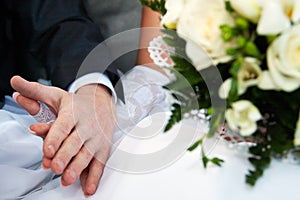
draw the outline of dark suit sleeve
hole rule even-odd
[[[92,22],[88,17],[84,8],[84,3],[80,0],[10,0],[12,9],[16,16],[14,20],[19,24],[19,34],[23,34],[23,39],[28,37],[28,41],[18,41],[25,42],[29,52],[43,64],[47,69],[48,78],[51,80],[53,85],[66,89],[71,82],[77,77],[79,68],[84,59],[92,49],[102,42],[103,38],[97,25]],[[102,66],[99,62],[98,69],[94,68],[90,70],[83,70],[87,72],[99,72],[106,73],[114,84],[118,80],[116,69],[112,66]],[[109,58],[109,51],[105,51],[103,57]]]

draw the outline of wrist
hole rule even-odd
[[[101,84],[89,84],[84,86],[83,86],[79,88],[76,92],[76,94],[87,95],[92,95],[99,96],[99,94],[102,98],[105,97],[111,99],[112,99],[112,95],[110,89],[107,87]]]

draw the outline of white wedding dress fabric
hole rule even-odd
[[[54,179],[54,174],[49,170],[45,170],[41,168],[42,148],[42,139],[32,134],[28,129],[31,124],[36,123],[35,119],[29,115],[21,108],[16,103],[12,98],[6,96],[6,103],[4,108],[0,112],[0,199],[6,200],[13,199],[32,199],[34,194],[36,199],[40,199],[39,195],[56,188],[60,188],[60,177]],[[118,101],[117,106],[117,128],[114,134],[114,142],[117,143],[122,140],[122,136],[129,132],[136,124],[152,112],[157,105],[164,105],[165,92],[161,86],[167,83],[168,79],[163,75],[158,72],[143,66],[136,66],[121,78],[124,89],[125,98],[125,102]],[[159,108],[167,109],[165,105]]]

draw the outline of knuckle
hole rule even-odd
[[[82,146],[82,145],[84,142],[85,141],[84,138],[80,137],[80,134],[79,136],[77,129],[76,132],[75,131],[74,136],[72,140],[72,145],[75,146]]]
[[[84,160],[89,161],[93,158],[94,152],[95,151],[91,151],[93,150],[89,148],[85,145],[81,148],[80,153],[82,156]]]
[[[78,174],[79,174],[88,166],[91,161],[93,157],[93,156],[89,151],[84,148],[81,148],[80,152],[79,150],[79,153],[69,166],[68,168],[72,168]]]
[[[57,146],[59,146],[63,139],[62,138],[59,133],[55,132],[53,134],[53,131],[50,135],[50,132],[45,138],[44,142],[45,146],[47,146],[51,145],[56,146],[57,143]]]
[[[68,121],[60,120],[60,122],[56,124],[55,135],[57,135],[58,138],[55,139],[60,139],[62,136],[63,138],[66,137],[68,135],[69,135],[71,128],[71,126],[69,122]]]
[[[93,168],[93,169],[98,171],[102,171],[104,167],[104,163],[97,159],[95,159],[94,162],[91,163],[91,168]]]

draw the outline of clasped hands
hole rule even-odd
[[[80,177],[82,189],[85,195],[91,195],[95,193],[99,183],[106,162],[109,156],[112,140],[112,136],[115,126],[115,105],[109,92],[105,86],[94,84],[83,86],[75,94],[69,93],[57,87],[45,86],[35,82],[29,82],[18,76],[11,78],[11,85],[17,92],[14,96],[15,100],[26,110],[32,115],[37,114],[40,108],[39,101],[45,103],[57,116],[56,120],[51,125],[43,123],[34,124],[30,126],[30,131],[44,139],[42,164],[45,169],[51,169],[56,174],[62,174],[61,181],[62,185],[66,186],[72,184]]]

